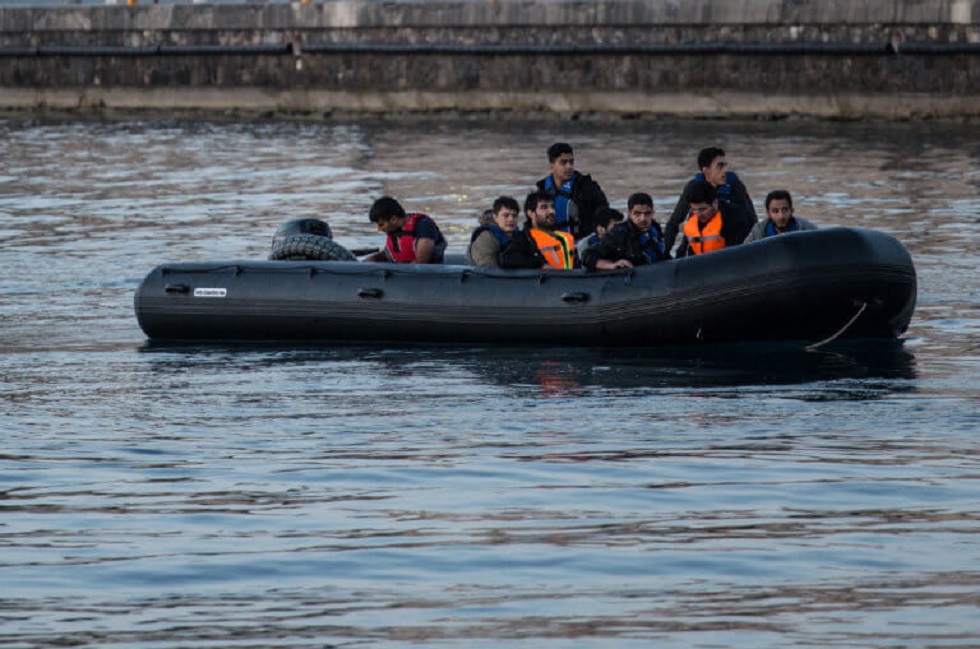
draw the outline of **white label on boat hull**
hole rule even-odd
[[[227,294],[227,289],[223,288],[195,288],[193,293],[194,297],[215,298],[224,298]]]

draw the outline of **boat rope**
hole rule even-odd
[[[805,347],[806,351],[813,351],[831,342],[840,336],[854,323],[863,312],[867,306],[867,302],[862,301],[857,311],[844,326],[831,336],[827,338],[812,344]]]

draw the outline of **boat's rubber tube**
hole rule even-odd
[[[895,338],[907,329],[915,305],[917,280],[910,255],[898,240],[881,232],[851,228],[832,228],[782,235],[708,254],[628,270],[587,273],[583,271],[513,271],[452,265],[405,265],[318,261],[238,261],[158,265],[144,280],[135,294],[136,316],[144,332],[153,340],[208,340],[411,341],[416,342],[648,347],[657,345],[766,340],[820,341],[830,336]]]

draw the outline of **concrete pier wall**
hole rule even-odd
[[[0,8],[0,109],[31,110],[46,108],[87,111],[228,111],[322,115],[341,113],[455,112],[623,116],[774,117],[801,115],[835,118],[974,118],[980,116],[980,0],[600,0],[595,2],[547,0],[395,2],[342,0],[307,4],[166,5]]]

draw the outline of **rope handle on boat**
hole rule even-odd
[[[826,344],[831,342],[843,334],[858,318],[863,312],[867,306],[867,302],[862,301],[857,311],[843,327],[831,336],[825,339],[804,347],[806,351],[813,351]]]

